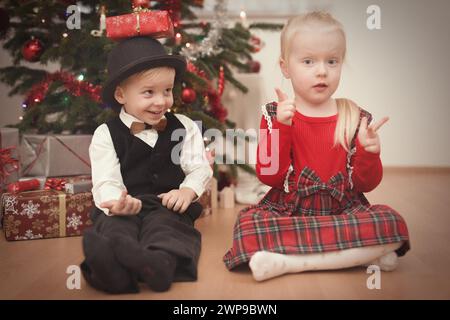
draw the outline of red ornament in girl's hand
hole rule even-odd
[[[43,49],[43,47],[42,42],[37,39],[32,39],[25,43],[25,44],[22,49],[22,54],[25,60],[29,61],[30,62],[34,62],[38,61],[40,56],[41,56]]]
[[[191,88],[184,88],[182,91],[181,97],[183,102],[186,103],[191,103],[195,101],[196,99],[196,92]]]

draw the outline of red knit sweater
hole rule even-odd
[[[261,134],[258,148],[256,170],[258,178],[265,184],[275,187],[282,187],[289,167],[291,163],[290,156],[291,149],[293,154],[293,166],[297,176],[306,165],[314,170],[323,182],[327,182],[334,175],[340,171],[347,177],[346,164],[347,152],[340,145],[333,147],[335,129],[338,115],[326,117],[308,117],[296,111],[292,123],[292,127],[278,122],[273,117],[272,128],[279,129],[279,149],[272,157],[270,134]],[[355,192],[368,192],[374,189],[380,182],[382,178],[382,166],[380,155],[368,152],[361,146],[358,139],[356,139],[356,152],[352,160],[353,171],[352,178]],[[266,119],[262,118],[260,127],[262,131],[268,132]],[[267,174],[269,166],[276,168],[276,160],[280,162],[277,170]],[[267,157],[263,157],[265,148]],[[267,170],[262,173],[262,169]]]

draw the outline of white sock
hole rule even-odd
[[[394,252],[390,252],[386,254],[371,262],[367,264],[364,264],[365,267],[368,267],[370,265],[375,265],[379,266],[382,271],[388,271],[386,272],[392,271],[396,269],[398,265],[398,257],[396,253]]]
[[[249,262],[249,266],[252,271],[253,276],[256,281],[261,281],[282,275],[289,272],[287,265],[287,260],[284,255],[265,251],[257,251],[252,257]]]
[[[388,271],[394,270],[397,265],[397,255],[393,251],[399,248],[402,242],[391,244],[348,249],[340,251],[321,253],[297,255],[289,255],[263,251],[256,252],[250,260],[249,265],[255,280],[261,281],[276,277],[288,273],[295,273],[314,270],[334,270],[370,264],[375,264],[379,266],[381,270]]]

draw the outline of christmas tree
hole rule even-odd
[[[25,98],[22,107],[24,112],[22,121],[16,125],[22,132],[53,133],[92,133],[97,126],[115,115],[115,111],[101,101],[101,85],[105,79],[107,54],[116,42],[106,36],[105,17],[119,16],[142,10],[164,10],[168,12],[175,28],[172,36],[162,40],[169,52],[184,55],[188,61],[188,70],[182,83],[174,89],[175,102],[172,111],[185,114],[194,120],[202,121],[203,129],[216,128],[224,133],[226,128],[233,128],[234,124],[227,119],[227,112],[221,101],[221,96],[226,85],[231,85],[245,93],[248,89],[234,77],[233,72],[251,72],[259,69],[259,63],[253,60],[251,54],[261,49],[261,40],[250,32],[251,27],[276,29],[282,26],[259,24],[247,28],[237,22],[230,28],[226,15],[226,1],[216,0],[213,19],[209,22],[198,20],[192,8],[203,8],[203,0],[170,0],[160,1],[138,0],[83,1],[57,0],[4,0],[0,9],[2,20],[0,35],[3,41],[3,47],[13,56],[13,65],[0,69],[0,80],[12,87],[9,95],[22,94]],[[51,74],[43,68],[49,62],[59,62],[60,70]],[[238,165],[248,172],[253,170],[247,165]],[[236,174],[236,165],[231,165],[232,176]],[[32,63],[32,67],[22,64],[23,60]]]

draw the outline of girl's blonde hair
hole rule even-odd
[[[346,49],[346,36],[342,24],[338,21],[329,13],[321,11],[313,11],[290,18],[282,30],[280,39],[281,55],[280,59],[283,59],[287,64],[292,41],[301,28],[308,26],[315,26],[329,28],[329,30],[336,30],[342,34],[344,41],[344,46],[343,59],[345,59]],[[342,98],[336,100],[338,112],[338,117],[334,137],[334,145],[340,144],[347,152],[351,145],[351,141],[355,133],[359,123],[360,111],[359,107],[353,102],[350,100]]]

